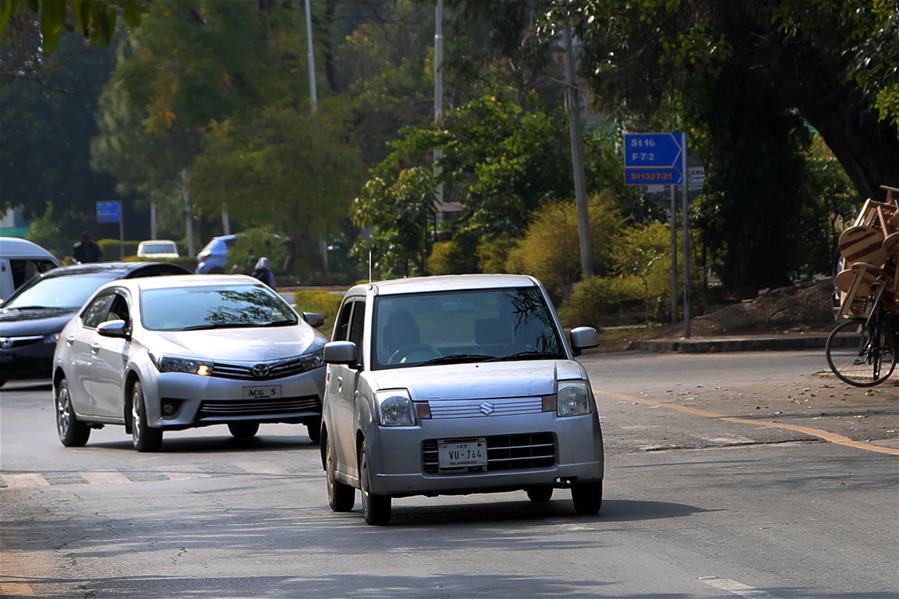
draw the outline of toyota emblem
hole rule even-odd
[[[253,366],[251,370],[251,374],[256,378],[265,378],[269,376],[271,370],[268,364],[258,364]]]
[[[493,413],[495,408],[493,404],[489,402],[486,402],[480,405],[480,412],[485,416],[489,415]]]

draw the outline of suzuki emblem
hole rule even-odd
[[[493,404],[489,402],[486,402],[480,405],[480,412],[486,416],[491,414],[494,412],[495,408]]]

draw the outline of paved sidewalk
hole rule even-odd
[[[628,349],[658,352],[705,353],[741,351],[781,351],[819,349],[824,349],[827,338],[827,333],[810,333],[806,334],[772,335],[753,335],[718,337],[667,338],[638,340],[631,343]]]

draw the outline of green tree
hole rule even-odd
[[[658,319],[664,307],[664,300],[670,292],[670,270],[671,266],[670,233],[669,228],[661,222],[651,222],[644,225],[625,228],[615,240],[612,256],[614,270],[620,275],[635,277],[639,282],[644,311],[645,321],[648,325],[654,315]]]

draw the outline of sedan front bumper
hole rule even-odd
[[[574,481],[597,481],[603,478],[604,471],[601,427],[595,414],[560,418],[550,411],[539,415],[423,420],[420,426],[399,428],[372,426],[368,433],[376,438],[367,444],[372,490],[376,494],[395,496],[457,494],[509,490]],[[433,452],[439,440],[481,439],[487,439],[489,457],[486,472],[441,472],[435,462]],[[507,447],[517,447],[517,453],[510,452]],[[547,446],[551,444],[551,454],[547,454]],[[520,456],[510,462],[508,456]]]

